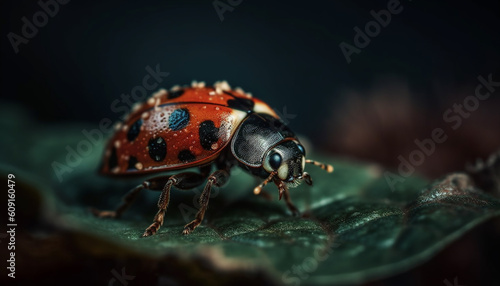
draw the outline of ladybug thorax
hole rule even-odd
[[[280,180],[290,182],[300,177],[303,173],[305,161],[305,154],[303,146],[301,145],[293,132],[280,120],[267,114],[253,113],[246,118],[239,126],[231,142],[231,151],[242,167],[261,177],[267,177],[270,173],[275,172]]]

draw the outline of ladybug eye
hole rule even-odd
[[[303,155],[305,156],[305,151],[304,147],[300,144],[297,144],[297,146],[299,150],[302,154]]]
[[[281,164],[282,160],[282,159],[281,155],[277,153],[273,153],[269,158],[269,165],[275,170],[279,168]]]

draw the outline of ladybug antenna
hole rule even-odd
[[[319,167],[324,170],[328,172],[329,173],[333,172],[334,169],[333,166],[312,160],[309,160],[309,159],[304,162],[309,163]]]
[[[261,192],[263,187],[273,179],[273,177],[278,173],[276,172],[272,172],[269,176],[269,177],[264,180],[261,184],[254,188],[254,194],[257,195]]]

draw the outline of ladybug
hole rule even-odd
[[[255,194],[259,194],[267,183],[274,182],[279,190],[279,200],[284,195],[288,207],[293,214],[298,214],[298,210],[292,203],[287,188],[297,186],[302,180],[312,186],[312,179],[304,169],[306,163],[314,164],[329,172],[333,171],[333,166],[305,159],[305,149],[296,136],[267,104],[245,92],[241,88],[231,89],[227,82],[222,81],[208,87],[202,82],[193,82],[190,87],[175,86],[168,92],[163,89],[157,92],[144,103],[134,105],[130,114],[126,116],[123,122],[116,125],[116,131],[107,145],[100,170],[102,174],[114,176],[146,175],[161,172],[182,170],[193,167],[198,167],[200,172],[182,172],[172,175],[162,175],[147,180],[130,191],[123,199],[123,203],[114,211],[102,211],[91,209],[96,216],[117,218],[128,208],[142,189],[162,190],[158,203],[158,211],[152,224],[145,230],[143,237],[154,235],[163,223],[165,214],[169,201],[171,188],[191,189],[201,185],[207,180],[200,198],[200,208],[194,220],[184,226],[183,234],[189,234],[201,223],[208,205],[211,190],[213,186],[221,187],[229,180],[230,170],[237,165],[252,175],[265,180],[253,190]],[[212,172],[214,165],[216,170]]]

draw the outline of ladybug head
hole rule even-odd
[[[294,140],[287,140],[267,151],[267,152],[264,158],[263,165],[264,169],[269,173],[274,173],[275,174],[274,178],[287,183],[295,185],[299,183],[302,179],[303,172],[305,165],[305,149],[300,143]]]
[[[267,179],[254,189],[254,194],[259,194],[264,186],[270,181],[274,181],[279,188],[280,200],[283,193],[288,192],[288,187],[297,187],[304,179],[308,185],[312,185],[312,180],[310,176],[307,172],[304,172],[305,164],[308,163],[313,164],[320,167],[328,172],[332,172],[334,168],[330,165],[321,163],[311,160],[305,160],[305,149],[299,142],[295,140],[286,140],[268,150],[264,156],[263,167],[265,171],[269,173]]]

